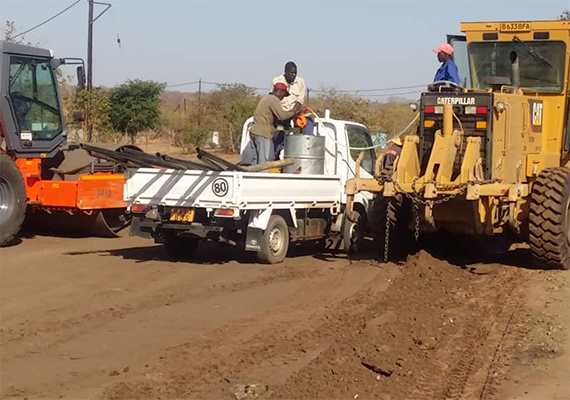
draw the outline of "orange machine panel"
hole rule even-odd
[[[124,208],[127,206],[123,199],[123,194],[124,186],[126,182],[125,177],[121,174],[96,174],[92,175],[85,175],[80,177],[77,183],[77,207],[84,210],[95,209],[118,208]]]
[[[40,206],[54,207],[77,208],[77,182],[41,180],[37,185],[39,188],[37,195],[37,199],[30,198],[31,201],[37,200],[40,204]]]
[[[125,208],[126,204],[123,200],[123,189],[126,182],[125,178],[122,174],[100,173],[83,175],[76,181],[41,180],[41,159],[16,159],[15,161],[24,178],[29,204],[40,207],[77,208],[84,210],[115,208]]]

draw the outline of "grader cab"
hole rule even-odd
[[[385,258],[404,247],[403,239],[410,233],[445,231],[476,236],[506,235],[528,242],[534,258],[541,266],[570,269],[570,129],[569,80],[570,21],[537,21],[533,22],[485,22],[460,24],[465,36],[447,36],[455,51],[455,61],[460,71],[461,85],[440,86],[436,91],[423,93],[419,103],[420,123],[415,135],[406,136],[401,154],[389,174],[381,170],[382,160],[377,160],[374,179],[354,178],[347,183],[348,208],[354,195],[361,191],[375,192],[375,222],[376,238]],[[349,218],[356,217],[349,209]]]

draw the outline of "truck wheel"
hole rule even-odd
[[[539,175],[532,188],[531,201],[529,217],[529,241],[531,252],[536,263],[540,266],[552,269],[570,269],[570,169],[562,167],[544,169]]]
[[[3,153],[0,153],[0,246],[4,246],[8,244],[15,238],[19,231],[24,219],[26,211],[26,189],[23,176],[11,157]]]
[[[384,260],[384,256],[386,249],[386,225],[389,224],[388,233],[388,260],[400,260],[406,257],[410,250],[411,243],[410,234],[408,230],[409,218],[409,210],[406,209],[407,204],[400,193],[394,197],[385,197],[382,195],[375,196],[373,206],[373,233],[375,244],[380,254],[380,259]]]
[[[358,222],[353,222],[345,217],[345,222],[343,232],[343,238],[344,250],[349,254],[354,254],[358,253],[361,249],[364,236],[365,223],[365,219],[360,210],[354,207],[354,212],[358,214]]]
[[[168,254],[172,259],[179,260],[189,260],[192,256],[198,247],[199,241],[195,239],[190,239],[178,236],[176,231],[166,231],[164,237],[164,245],[166,250]]]
[[[260,245],[260,251],[258,251],[257,256],[258,260],[263,263],[274,264],[282,262],[285,258],[287,254],[289,246],[289,230],[286,221],[279,215],[272,215],[269,220],[266,230],[264,231]]]

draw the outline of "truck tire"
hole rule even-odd
[[[553,269],[570,269],[570,169],[562,167],[544,169],[539,175],[532,188],[529,218],[529,245],[535,262],[538,266]]]
[[[365,223],[365,216],[363,216],[361,210],[355,207],[354,212],[358,214],[358,222],[353,222],[345,217],[345,221],[343,231],[343,242],[344,250],[349,254],[354,254],[358,253],[361,249],[364,238]]]
[[[178,236],[176,231],[167,231],[164,235],[163,243],[166,250],[170,258],[177,260],[188,260],[192,257],[196,250],[199,244],[199,240],[186,238]]]
[[[274,214],[270,218],[267,227],[263,233],[260,245],[260,249],[257,253],[257,257],[260,262],[270,264],[274,264],[281,263],[285,258],[287,254],[289,246],[289,231],[287,223],[282,216]]]
[[[4,246],[10,244],[19,232],[25,217],[27,204],[26,199],[26,189],[23,177],[19,169],[10,156],[0,152],[0,246]]]
[[[376,247],[380,254],[380,259],[383,260],[386,246],[386,225],[389,224],[388,249],[388,260],[398,261],[406,257],[410,250],[411,243],[411,234],[408,230],[409,218],[409,210],[406,209],[407,204],[404,200],[403,195],[399,194],[394,197],[385,197],[382,195],[375,196],[372,210],[373,226],[373,235]]]

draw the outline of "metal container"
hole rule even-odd
[[[324,174],[325,164],[325,137],[321,136],[303,135],[286,135],[284,145],[284,158],[291,158],[295,160],[294,164],[283,168],[283,173],[318,174]]]

